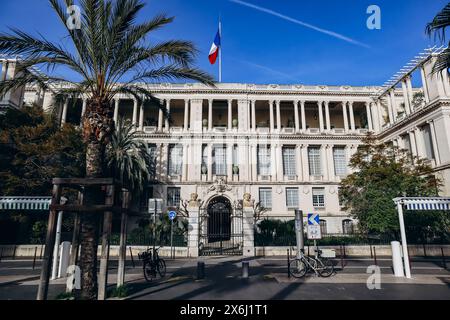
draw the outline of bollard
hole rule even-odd
[[[342,272],[344,269],[344,258],[343,251],[343,247],[341,244],[340,248],[341,268]]]
[[[288,278],[290,278],[290,258],[289,249],[287,249],[287,266],[288,266],[287,270],[288,274]]]
[[[34,255],[33,260],[32,270],[33,270],[35,269],[35,265],[37,253],[37,247],[35,247]]]
[[[134,268],[135,268],[135,264],[132,252],[132,248],[130,246],[129,249],[130,254],[133,267]]]
[[[242,277],[243,279],[247,279],[249,276],[249,262],[247,261],[243,261],[242,264]]]
[[[404,268],[402,260],[402,255],[401,246],[400,242],[396,241],[392,241],[391,243],[392,257],[392,265],[395,277],[404,277]]]
[[[42,260],[43,249],[43,245],[41,245],[39,259]]]
[[[197,280],[204,279],[205,275],[205,263],[202,261],[198,261],[197,266]]]
[[[447,269],[446,261],[443,249],[441,246],[441,252],[443,264],[443,268],[446,269]]]
[[[424,243],[423,246],[424,257],[427,257],[426,247]]]
[[[15,244],[13,254],[13,260],[15,260],[16,256],[16,250],[17,246]]]
[[[373,249],[373,253],[374,263],[377,267],[377,259],[376,252],[376,248],[374,245]]]
[[[372,246],[370,243],[370,257],[373,258],[373,255]]]

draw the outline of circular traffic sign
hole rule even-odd
[[[175,211],[169,211],[168,214],[170,220],[174,220],[175,219],[177,214],[176,213]]]

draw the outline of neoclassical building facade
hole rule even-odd
[[[232,83],[219,83],[215,88],[197,84],[141,84],[152,91],[164,104],[170,115],[166,118],[158,106],[146,102],[140,105],[128,95],[115,96],[114,119],[129,119],[141,132],[141,136],[148,144],[155,161],[155,183],[149,187],[147,198],[162,198],[166,207],[175,207],[195,194],[206,211],[220,197],[225,203],[221,207],[234,206],[247,195],[266,208],[265,216],[293,219],[295,208],[320,214],[322,232],[330,234],[350,233],[353,229],[353,221],[339,204],[339,183],[351,170],[348,165],[350,157],[355,153],[363,137],[371,132],[380,140],[408,149],[412,154],[428,159],[436,172],[444,181],[442,195],[450,194],[450,85],[447,70],[434,74],[431,69],[438,54],[431,51],[418,59],[383,87],[375,86],[267,85]],[[86,107],[86,100],[82,97],[76,101],[67,100],[58,107],[61,123],[70,122],[78,125]],[[28,86],[23,94],[25,103],[37,102],[46,109],[55,103],[51,92],[42,92]],[[8,69],[3,61],[3,73],[8,75]],[[412,77],[418,75],[414,82],[422,84],[413,86]],[[0,105],[8,105],[5,96]],[[144,200],[141,207],[146,210]]]

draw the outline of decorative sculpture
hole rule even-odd
[[[249,193],[244,193],[243,198],[243,207],[253,207],[254,205],[254,201],[255,200],[251,199],[251,194]]]

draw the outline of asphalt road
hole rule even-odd
[[[450,272],[443,268],[442,260],[420,259],[413,259],[412,266],[413,280],[406,280],[393,277],[390,259],[378,258],[377,263],[381,272],[381,288],[370,290],[366,284],[368,278],[367,267],[374,264],[374,260],[369,258],[344,260],[344,269],[341,271],[341,260],[335,261],[337,271],[335,275],[329,278],[319,278],[309,275],[303,280],[288,279],[286,269],[286,257],[250,258],[250,273],[248,279],[242,279],[241,258],[203,258],[206,264],[205,279],[196,280],[196,260],[179,259],[167,261],[168,272],[165,278],[149,283],[143,279],[141,267],[137,261],[134,268],[131,261],[127,261],[127,283],[129,295],[127,299],[140,300],[152,300],[193,299],[202,300],[229,299],[233,300],[248,299],[252,300],[285,299],[305,300],[314,299],[342,299],[346,300],[369,299],[401,299],[412,300],[417,299],[450,300]],[[35,299],[40,269],[40,261],[32,271],[32,260],[2,260],[0,264],[0,299]],[[49,298],[53,299],[65,289],[64,279],[53,281],[49,288]],[[113,260],[110,265],[110,276],[109,283],[114,286],[117,269],[117,261]]]

